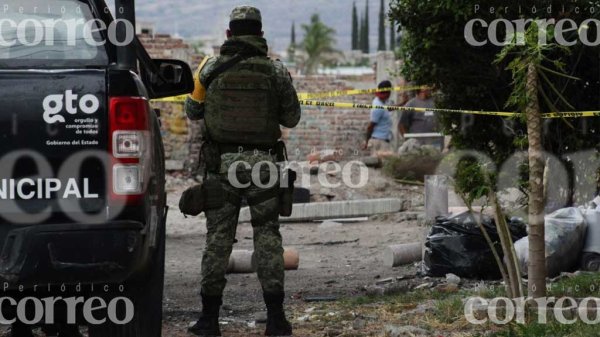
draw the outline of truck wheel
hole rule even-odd
[[[165,229],[164,222],[159,227],[158,244],[153,261],[150,266],[146,277],[142,280],[130,283],[126,287],[127,289],[124,295],[116,295],[119,296],[125,296],[133,302],[135,311],[132,321],[125,325],[120,325],[109,323],[98,326],[88,326],[89,337],[162,337],[162,318],[164,277],[165,269],[164,265],[165,261]],[[124,312],[118,312],[116,316],[120,319],[126,316]],[[122,310],[125,308],[117,308]]]

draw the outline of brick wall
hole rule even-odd
[[[362,149],[365,138],[365,134],[369,119],[370,111],[363,109],[345,109],[325,107],[316,107],[302,106],[302,118],[297,128],[283,130],[290,158],[294,160],[305,160],[308,155],[314,152],[330,150],[341,151],[342,157],[346,159],[366,154]],[[346,80],[331,76],[312,76],[308,77],[298,77],[294,79],[297,92],[323,92],[354,89],[347,84]],[[358,96],[344,97],[344,96],[327,99],[331,101],[361,103],[371,103],[373,98],[371,95],[360,95]]]
[[[369,119],[370,111],[365,109],[343,109],[324,107],[314,107],[302,106],[302,118],[296,129],[283,129],[283,137],[286,142],[290,159],[295,160],[305,160],[308,155],[316,151],[336,150],[341,151],[343,159],[349,159],[367,154],[361,149],[364,142],[366,129]],[[187,169],[194,170],[197,166],[199,134],[200,127],[198,122],[185,121],[185,116],[180,103],[153,103],[154,107],[161,109],[163,129],[167,159],[184,161]],[[333,76],[313,76],[307,77],[301,76],[293,79],[298,92],[322,92],[355,89],[347,84],[356,82],[356,78],[341,79]],[[370,103],[373,98],[370,94],[347,97],[337,97],[329,100],[345,102]],[[372,86],[371,81],[366,80],[364,87]]]
[[[191,64],[193,55],[193,49],[182,39],[173,37],[167,34],[156,34],[152,35],[142,34],[138,36],[140,41],[144,46],[147,51],[152,58],[166,58],[182,60]]]

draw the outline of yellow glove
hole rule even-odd
[[[194,76],[194,81],[195,85],[193,93],[190,96],[192,99],[200,103],[204,103],[206,96],[206,89],[202,84],[200,80],[200,75],[202,70],[210,58],[210,57],[206,56],[203,60],[199,66],[197,71]]]

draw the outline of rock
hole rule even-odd
[[[362,332],[345,331],[340,337],[364,337],[364,333]]]
[[[342,223],[326,220],[321,223],[318,228],[321,229],[330,229],[339,228],[343,226],[343,224]]]
[[[323,196],[330,197],[335,197],[335,196],[330,188],[327,188],[323,187],[319,189],[319,194]]]
[[[184,162],[180,160],[166,160],[165,163],[165,169],[168,171],[180,171],[184,169]]]
[[[376,285],[380,285],[390,283],[394,281],[396,279],[392,278],[386,278],[381,280],[380,280],[375,283]]]
[[[263,311],[256,313],[254,318],[256,323],[266,323],[267,319],[267,313]]]
[[[420,148],[420,144],[419,143],[416,139],[412,138],[404,142],[400,148],[399,147],[398,154],[400,155],[418,152]]]
[[[459,285],[461,281],[461,278],[454,274],[450,273],[446,275],[446,282],[449,284],[454,284]]]
[[[488,306],[487,304],[475,303],[472,307],[472,311],[474,316],[478,319],[487,318]]]
[[[338,336],[342,334],[342,331],[338,329],[334,328],[327,328],[325,331],[324,336],[327,337],[334,337]]]
[[[446,284],[441,284],[435,287],[434,290],[444,293],[453,293],[458,292],[459,288],[460,287],[456,284],[450,283]]]
[[[352,325],[352,328],[355,330],[360,330],[364,329],[366,325],[366,321],[365,320],[361,318],[356,318],[358,319],[355,319]]]
[[[384,289],[382,286],[378,286],[374,285],[373,286],[369,286],[365,287],[365,291],[367,296],[383,296],[384,294]]]
[[[298,316],[297,321],[301,322],[305,322],[310,321],[310,315],[304,315],[299,317]]]
[[[414,309],[414,312],[418,314],[424,314],[433,310],[436,308],[435,303],[436,302],[431,300],[424,303],[421,303],[416,306],[418,307]]]
[[[408,282],[404,281],[399,281],[401,282],[395,282],[388,284],[384,286],[384,295],[392,295],[397,294],[404,293],[410,290],[410,288]]]
[[[412,290],[416,290],[427,289],[433,287],[434,284],[432,282],[429,282],[421,284],[417,286]]]
[[[399,222],[410,221],[417,220],[419,215],[424,214],[421,212],[417,212],[403,211],[405,212],[401,212],[396,215],[396,221]],[[403,205],[403,209],[409,208],[411,206],[407,206]]]
[[[384,336],[389,337],[422,337],[429,336],[427,331],[423,329],[417,327],[411,326],[400,326],[400,327],[392,325],[386,325],[384,329]]]
[[[410,290],[409,287],[408,282],[404,281],[400,281],[398,282],[393,282],[368,286],[365,289],[367,296],[374,296],[393,295],[395,294],[404,293]]]

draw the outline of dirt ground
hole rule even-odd
[[[362,189],[354,190],[342,187],[338,189],[324,191],[317,185],[310,185],[312,198],[319,200],[325,193],[334,201],[351,195],[372,198],[398,197],[405,200],[406,212],[372,217],[365,221],[324,226],[320,222],[306,223],[285,223],[280,227],[285,247],[295,248],[300,253],[300,266],[297,271],[286,271],[286,290],[289,315],[292,321],[301,320],[306,297],[323,296],[341,299],[365,294],[364,288],[384,278],[415,274],[416,267],[410,266],[392,269],[383,265],[382,256],[387,245],[422,241],[425,235],[425,228],[419,226],[417,219],[418,211],[422,210],[422,188],[397,184],[384,177],[380,171],[370,170],[369,184]],[[194,181],[170,177],[168,183],[170,212],[167,224],[167,241],[164,332],[166,336],[189,336],[185,329],[197,316],[201,308],[199,294],[201,256],[205,243],[206,230],[204,217],[184,218],[176,209],[181,192]],[[222,319],[224,334],[231,336],[258,336],[263,334],[264,326],[256,325],[256,319],[264,316],[264,306],[258,280],[255,274],[230,274],[224,296]],[[252,226],[244,222],[238,226],[235,249],[252,249]],[[306,335],[298,331],[299,336]]]
[[[368,183],[364,188],[356,189],[342,186],[335,188],[325,188],[314,178],[307,187],[311,190],[311,201],[376,199],[393,197],[403,199],[403,212],[374,216],[359,222],[341,222],[323,226],[322,221],[310,223],[282,223],[281,230],[285,247],[295,248],[300,254],[299,270],[286,272],[286,302],[288,317],[295,327],[295,336],[323,336],[321,329],[304,320],[308,312],[312,312],[320,303],[306,301],[307,297],[326,297],[337,301],[364,295],[366,287],[386,278],[415,275],[417,267],[412,265],[398,268],[388,268],[383,263],[383,254],[387,245],[423,241],[426,234],[425,227],[419,226],[423,208],[423,187],[398,184],[383,175],[381,171],[370,169]],[[200,298],[200,273],[202,252],[205,246],[206,230],[204,217],[186,218],[178,211],[178,202],[182,191],[196,183],[190,179],[184,179],[175,174],[168,176],[167,182],[169,213],[167,224],[166,269],[164,306],[163,337],[191,336],[186,329],[196,319],[201,309]],[[263,336],[265,324],[255,322],[266,319],[266,314],[259,282],[255,274],[229,274],[221,317],[223,336]],[[248,223],[243,223],[238,226],[235,249],[252,249],[252,226]],[[331,174],[328,179],[333,183],[340,182],[341,178]],[[0,327],[0,335],[9,335],[9,327]],[[37,329],[36,336],[44,335]]]

